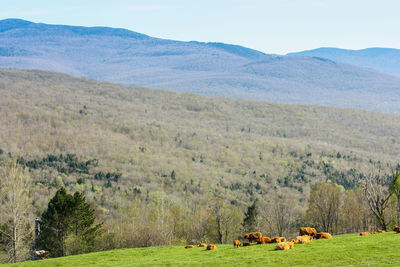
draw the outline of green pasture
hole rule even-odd
[[[202,247],[198,247],[191,249],[186,249],[182,246],[170,246],[113,250],[109,251],[35,261],[31,261],[17,264],[10,264],[4,266],[50,266],[177,266],[355,266],[383,266],[387,265],[394,266],[400,266],[400,235],[393,232],[378,234],[367,236],[361,236],[357,234],[339,235],[327,240],[314,240],[307,244],[297,244],[294,249],[287,251],[274,251],[275,244],[256,245],[235,249],[232,244],[217,245],[218,251],[208,251]]]

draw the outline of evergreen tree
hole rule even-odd
[[[243,223],[244,229],[248,232],[253,232],[257,231],[257,218],[258,214],[257,212],[256,201],[254,201],[254,203],[250,206],[248,208],[246,213],[245,214],[244,222]]]
[[[102,224],[94,225],[95,220],[94,209],[87,203],[81,193],[77,192],[72,196],[71,194],[67,194],[65,188],[61,188],[49,202],[47,210],[42,214],[41,223],[41,229],[39,237],[39,245],[50,252],[50,256],[53,257],[65,256],[67,252],[67,239],[73,235],[74,242],[68,242],[69,245],[76,246],[79,244],[79,249],[73,248],[68,248],[69,251],[73,251],[74,254],[90,251],[93,247],[95,238],[101,225]]]

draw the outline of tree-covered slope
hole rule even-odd
[[[295,214],[290,215],[291,225],[286,231],[296,230],[307,207],[310,189],[316,182],[331,182],[347,190],[354,189],[371,170],[380,167],[385,170],[398,164],[400,152],[400,116],[367,111],[299,105],[278,104],[241,99],[232,99],[125,86],[83,78],[79,79],[66,75],[33,70],[28,71],[1,69],[0,77],[0,163],[13,159],[20,165],[28,167],[34,181],[32,211],[39,216],[57,189],[64,186],[68,192],[80,191],[96,208],[96,215],[113,237],[104,238],[97,249],[174,244],[181,244],[188,241],[217,240],[212,212],[212,203],[222,203],[234,218],[221,242],[229,242],[240,234],[243,212],[256,200],[260,216],[266,216],[277,194],[286,196]],[[273,234],[275,230],[260,218],[260,231]],[[140,235],[144,231],[148,235]]]
[[[298,103],[377,110],[392,113],[399,113],[400,85],[400,78],[384,74],[376,71],[320,59],[307,57],[269,55],[240,46],[218,43],[184,42],[155,38],[128,30],[99,27],[92,28],[34,23],[21,20],[10,19],[0,21],[0,67],[7,67],[27,69],[39,69],[66,73],[78,76],[83,76],[105,81],[179,91],[199,93],[213,96],[238,97],[285,103]]]
[[[0,148],[5,152],[25,157],[26,161],[34,159],[39,160],[49,154],[56,155],[69,153],[78,155],[80,160],[98,159],[98,166],[93,168],[93,172],[99,170],[122,173],[122,177],[118,183],[130,191],[135,187],[143,191],[172,190],[175,186],[202,195],[210,189],[213,194],[245,201],[270,190],[274,185],[283,186],[286,178],[286,186],[291,189],[303,187],[303,182],[326,178],[330,171],[348,171],[353,168],[361,170],[372,161],[394,162],[398,160],[400,149],[400,116],[381,113],[300,105],[286,105],[239,99],[213,98],[198,95],[124,86],[85,79],[77,79],[65,75],[35,71],[0,70],[0,128]],[[57,179],[57,172],[49,172],[43,179]],[[72,184],[80,177],[64,177]],[[330,166],[330,170],[322,169],[322,161]],[[171,171],[176,173],[176,180],[171,181]],[[90,173],[81,169],[78,173]],[[353,180],[350,174],[346,179]]]

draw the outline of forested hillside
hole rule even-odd
[[[25,71],[2,69],[0,75],[0,159],[5,162],[11,158],[29,169],[35,184],[33,210],[39,216],[56,190],[64,185],[69,192],[80,191],[95,205],[99,218],[107,223],[103,226],[114,234],[102,245],[114,247],[177,244],[189,240],[217,240],[213,220],[215,203],[220,203],[230,215],[222,241],[229,241],[239,233],[244,212],[256,199],[260,217],[267,214],[272,202],[284,196],[291,207],[290,226],[296,228],[303,218],[309,196],[310,187],[316,183],[329,181],[351,191],[373,169],[380,168],[387,170],[400,161],[400,116],[373,112],[300,105],[287,105],[247,100],[205,96],[125,86],[41,71]],[[263,232],[270,233],[276,230],[262,218],[259,225]]]

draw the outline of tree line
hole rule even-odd
[[[331,182],[314,184],[311,188],[305,212],[299,211],[290,196],[278,190],[264,198],[257,199],[252,203],[242,209],[222,198],[211,198],[206,205],[196,203],[185,205],[177,205],[163,193],[148,201],[139,200],[125,203],[118,208],[119,213],[105,224],[103,216],[94,203],[89,203],[81,192],[70,193],[63,187],[59,188],[48,202],[47,207],[40,216],[40,229],[35,237],[34,230],[33,182],[30,176],[29,168],[11,160],[0,167],[0,197],[1,205],[0,248],[5,253],[4,262],[17,262],[31,258],[36,250],[41,249],[48,251],[50,258],[116,248],[182,244],[202,242],[229,243],[235,239],[240,239],[245,232],[261,231],[267,235],[291,237],[296,234],[298,228],[305,225],[314,227],[321,231],[337,234],[363,231],[386,230],[400,223],[400,168],[396,168],[389,173],[384,173],[379,170],[360,181],[358,187],[347,190],[344,187]]]

